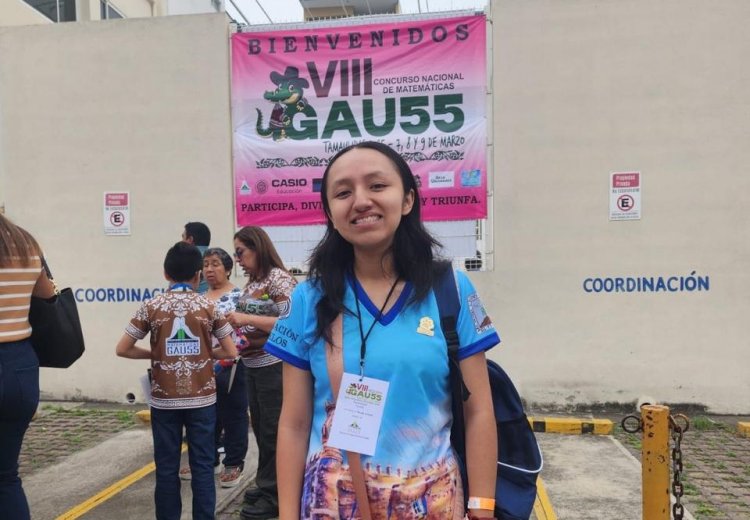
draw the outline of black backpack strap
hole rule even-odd
[[[460,394],[463,401],[468,400],[470,393],[463,380],[460,369],[458,358],[459,341],[457,331],[457,320],[460,309],[460,301],[454,274],[449,263],[436,274],[433,284],[433,288],[437,302],[440,319],[440,325],[446,340],[451,371],[451,381],[453,386],[454,379],[460,380]]]
[[[446,339],[448,355],[449,375],[449,382],[451,397],[451,403],[452,423],[450,439],[458,459],[458,463],[462,478],[464,497],[464,503],[468,498],[468,476],[466,470],[465,429],[464,424],[463,403],[469,398],[470,393],[463,380],[458,357],[459,342],[457,331],[457,320],[460,309],[460,301],[454,273],[450,263],[437,266],[433,281],[433,289],[438,306],[441,328]]]

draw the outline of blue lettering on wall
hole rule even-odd
[[[588,293],[609,293],[658,292],[701,292],[710,290],[710,281],[709,276],[699,276],[693,271],[687,276],[646,276],[624,277],[594,277],[586,278],[583,282],[583,290]]]
[[[74,294],[76,301],[80,303],[109,303],[132,302],[140,302],[145,301],[156,295],[161,294],[165,290],[160,288],[141,288],[119,287],[110,287],[104,288],[101,287],[97,288],[79,288],[75,289]]]

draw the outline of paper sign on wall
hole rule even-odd
[[[634,220],[640,220],[641,216],[641,172],[612,172],[610,180],[610,193],[609,216],[609,221]]]
[[[103,222],[105,235],[122,236],[130,235],[130,205],[129,192],[105,192],[103,201],[104,205],[104,218]]]

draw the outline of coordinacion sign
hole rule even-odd
[[[104,231],[105,235],[111,235],[122,236],[131,234],[130,227],[130,203],[129,192],[104,192],[104,198],[103,202],[104,206]]]
[[[487,217],[486,102],[486,21],[484,15],[414,21],[266,32],[244,32],[232,36],[232,104],[236,215],[237,225],[291,225],[323,223],[324,217],[320,200],[321,178],[330,157],[348,145],[367,140],[382,141],[397,150],[411,166],[420,190],[425,220],[467,220]]]
[[[641,216],[641,172],[614,172],[610,174],[610,190],[609,221],[630,220],[640,220]]]

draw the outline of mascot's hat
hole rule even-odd
[[[275,71],[270,72],[270,78],[274,84],[279,85],[283,82],[287,82],[292,85],[297,89],[304,88],[309,88],[309,83],[307,79],[299,77],[299,72],[298,68],[291,66],[287,66],[283,75],[282,75]]]

